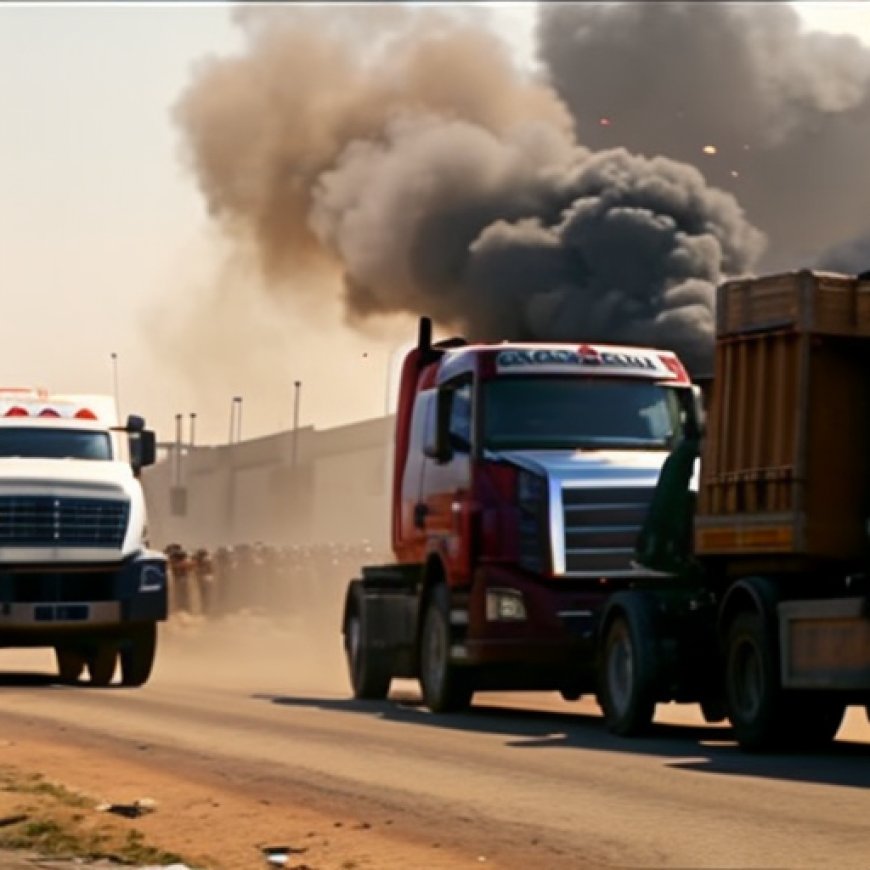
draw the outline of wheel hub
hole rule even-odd
[[[624,713],[627,709],[630,702],[634,677],[634,657],[631,639],[626,631],[622,630],[616,633],[610,646],[608,660],[608,683],[611,700],[615,709],[620,713]]]
[[[758,650],[748,639],[744,639],[734,648],[733,683],[732,687],[734,703],[737,711],[740,715],[748,719],[754,718],[758,713],[761,703],[763,691],[763,681],[761,669],[761,662]]]

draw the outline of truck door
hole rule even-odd
[[[421,483],[420,510],[424,517],[428,549],[440,552],[449,571],[451,582],[464,582],[470,571],[469,556],[470,550],[469,531],[466,520],[469,515],[472,478],[472,460],[474,429],[473,381],[471,375],[464,375],[441,386],[442,401],[446,402],[447,422],[447,437],[450,445],[449,458],[442,462],[430,457],[425,460]]]
[[[415,399],[411,422],[407,456],[402,480],[399,525],[399,542],[403,560],[411,562],[421,562],[426,558],[426,515],[429,509],[422,500],[424,468],[431,460],[425,457],[425,444],[427,433],[435,431],[437,423],[437,389],[427,389],[419,393]]]

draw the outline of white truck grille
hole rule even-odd
[[[120,548],[123,543],[129,516],[129,502],[116,500],[44,496],[17,495],[0,497],[0,547],[53,547]]]

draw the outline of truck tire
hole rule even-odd
[[[345,649],[351,686],[354,698],[361,700],[384,700],[388,695],[392,677],[388,659],[382,651],[371,649],[358,595],[354,597],[349,606],[344,631]]]
[[[611,617],[602,636],[598,659],[598,702],[603,711],[607,728],[610,732],[620,736],[635,736],[649,730],[654,716],[657,694],[658,657],[656,651],[654,603],[649,596],[630,592],[614,594],[612,601]]]
[[[111,682],[116,669],[118,654],[117,645],[111,641],[102,641],[92,648],[87,655],[87,665],[91,685],[101,687],[108,686]]]
[[[137,627],[127,635],[120,645],[119,655],[121,667],[121,684],[130,687],[136,687],[144,685],[150,677],[156,653],[157,627],[154,622]]]
[[[60,681],[66,683],[76,683],[81,676],[84,670],[86,662],[85,656],[78,650],[73,648],[58,645],[55,649],[58,673]]]
[[[844,707],[838,705],[822,695],[811,695],[785,692],[780,686],[779,675],[778,642],[771,624],[757,611],[738,612],[727,628],[725,638],[725,684],[728,715],[738,743],[744,750],[752,752],[816,748],[832,739],[842,719]]]
[[[439,584],[433,588],[427,598],[420,637],[419,660],[419,678],[425,705],[434,713],[456,712],[467,709],[471,702],[473,690],[468,674],[450,662],[451,640],[448,591],[444,585]]]
[[[783,737],[786,725],[783,694],[779,688],[777,662],[773,651],[774,643],[762,614],[755,611],[744,611],[736,614],[725,632],[725,685],[728,716],[739,745],[747,751],[760,751],[774,747]]]

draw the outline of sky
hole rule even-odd
[[[209,291],[232,271],[233,252],[211,218],[189,165],[173,109],[204,58],[226,56],[241,49],[241,34],[226,4],[4,4],[0,5],[0,288],[4,310],[0,348],[0,386],[40,385],[59,392],[111,393],[117,384],[122,413],[142,413],[163,440],[174,437],[176,414],[183,414],[186,430],[195,412],[197,441],[217,444],[227,440],[232,396],[243,396],[242,438],[257,437],[292,426],[295,396],[300,396],[300,424],[325,428],[385,413],[394,360],[414,330],[410,316],[385,316],[358,330],[347,325],[338,307],[320,306],[316,312],[266,308],[252,294],[250,306],[262,306],[242,325],[225,316],[210,348],[177,346],[185,340],[177,324],[190,316],[208,322],[216,299]],[[853,34],[870,46],[870,8],[866,3],[797,3],[801,15],[811,28]],[[532,61],[529,3],[490,4],[491,19],[519,57]],[[234,356],[221,360],[224,344],[263,362],[239,367]],[[243,305],[245,290],[234,290]]]

